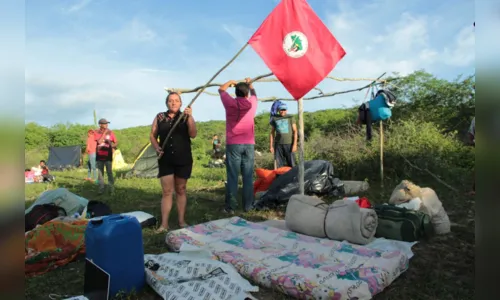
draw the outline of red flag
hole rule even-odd
[[[342,47],[305,0],[282,0],[264,21],[248,42],[264,61],[269,68],[295,99],[301,98],[311,90],[327,76],[346,53]]]

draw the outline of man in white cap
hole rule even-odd
[[[117,140],[115,134],[110,130],[108,128],[109,121],[103,118],[99,120],[99,130],[95,131],[95,134],[94,134],[97,145],[96,158],[96,167],[98,170],[99,194],[104,192],[104,169],[105,167],[108,179],[108,184],[112,193],[114,190],[114,179],[112,170],[113,150],[117,145]]]

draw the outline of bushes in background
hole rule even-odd
[[[393,117],[388,122],[384,122],[384,163],[385,175],[389,178],[410,178],[421,171],[409,166],[408,161],[417,167],[441,176],[445,180],[461,182],[470,176],[469,171],[474,164],[474,149],[464,145],[463,141],[470,122],[475,113],[475,100],[472,87],[474,83],[473,77],[451,81],[441,80],[421,70],[412,74],[391,81],[392,89],[397,96],[399,101],[393,111]],[[331,161],[340,178],[361,180],[368,178],[377,180],[379,176],[379,158],[380,152],[378,130],[378,124],[373,124],[373,139],[371,143],[366,143],[364,127],[355,126],[357,107],[346,109],[329,109],[304,114],[304,131],[306,139],[305,152],[305,160],[322,159]],[[87,130],[93,126],[74,124],[59,124],[49,128],[30,123],[25,126],[25,158],[27,167],[37,164],[40,159],[47,159],[48,146],[80,145],[85,146]],[[225,121],[197,122],[198,137],[193,140],[193,153],[194,159],[204,164],[210,159],[212,136],[217,133],[224,143]],[[132,162],[149,139],[150,125],[118,130],[114,130],[119,141],[119,148],[127,162]],[[263,155],[256,157],[256,167],[273,168],[273,159],[269,151],[269,113],[264,113],[255,117],[256,147]],[[336,99],[323,99],[326,104]]]

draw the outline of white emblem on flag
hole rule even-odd
[[[307,52],[308,48],[308,41],[306,36],[302,32],[296,31],[288,33],[285,37],[283,41],[283,49],[287,55],[293,58],[299,58],[303,56]]]

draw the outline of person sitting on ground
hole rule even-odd
[[[188,226],[185,220],[185,212],[187,203],[186,186],[192,172],[193,160],[191,146],[191,139],[196,137],[197,133],[196,124],[190,107],[186,107],[183,112],[187,119],[182,119],[175,128],[165,145],[164,150],[162,147],[172,127],[181,116],[182,99],[178,93],[172,92],[167,95],[166,101],[167,111],[159,113],[154,118],[151,129],[150,138],[151,143],[160,157],[158,163],[158,176],[162,189],[161,212],[161,224],[157,231],[159,233],[168,231],[169,221],[169,216],[172,206],[173,191],[175,191],[179,225],[182,229]]]
[[[87,165],[88,169],[88,175],[86,179],[84,180],[91,181],[97,181],[98,177],[97,171],[96,168],[96,154],[97,146],[94,134],[94,130],[93,129],[89,129],[87,133],[87,135],[86,150],[85,150],[88,157]]]
[[[49,173],[49,169],[44,160],[40,160],[40,164],[39,164],[42,171],[41,172],[41,181],[45,182],[49,182],[53,181],[54,177],[50,174]]]
[[[116,148],[118,142],[116,137],[113,131],[109,130],[108,125],[110,122],[103,118],[98,121],[100,129],[94,132],[94,138],[96,142],[96,167],[98,171],[99,194],[102,194],[104,191],[104,169],[105,167],[108,179],[108,183],[111,193],[115,192],[114,191],[114,180],[112,168],[113,152],[113,148]]]
[[[274,116],[271,120],[270,146],[270,150],[274,155],[276,166],[278,168],[286,166],[293,167],[295,166],[295,153],[297,150],[297,142],[298,136],[296,124],[293,116],[287,114],[287,105],[283,102],[278,108],[279,116]]]
[[[226,165],[227,179],[225,205],[224,212],[234,214],[238,188],[238,178],[241,170],[243,183],[243,207],[244,211],[249,211],[253,206],[254,199],[253,188],[254,157],[255,139],[255,128],[254,120],[257,108],[257,97],[250,78],[246,78],[244,82],[238,82],[231,80],[219,87],[219,91],[220,97],[226,112]],[[234,98],[226,91],[230,86],[234,86],[235,90],[236,98]]]
[[[214,159],[220,159],[221,155],[221,142],[218,137],[218,135],[214,135],[212,141],[213,149],[213,153]]]

